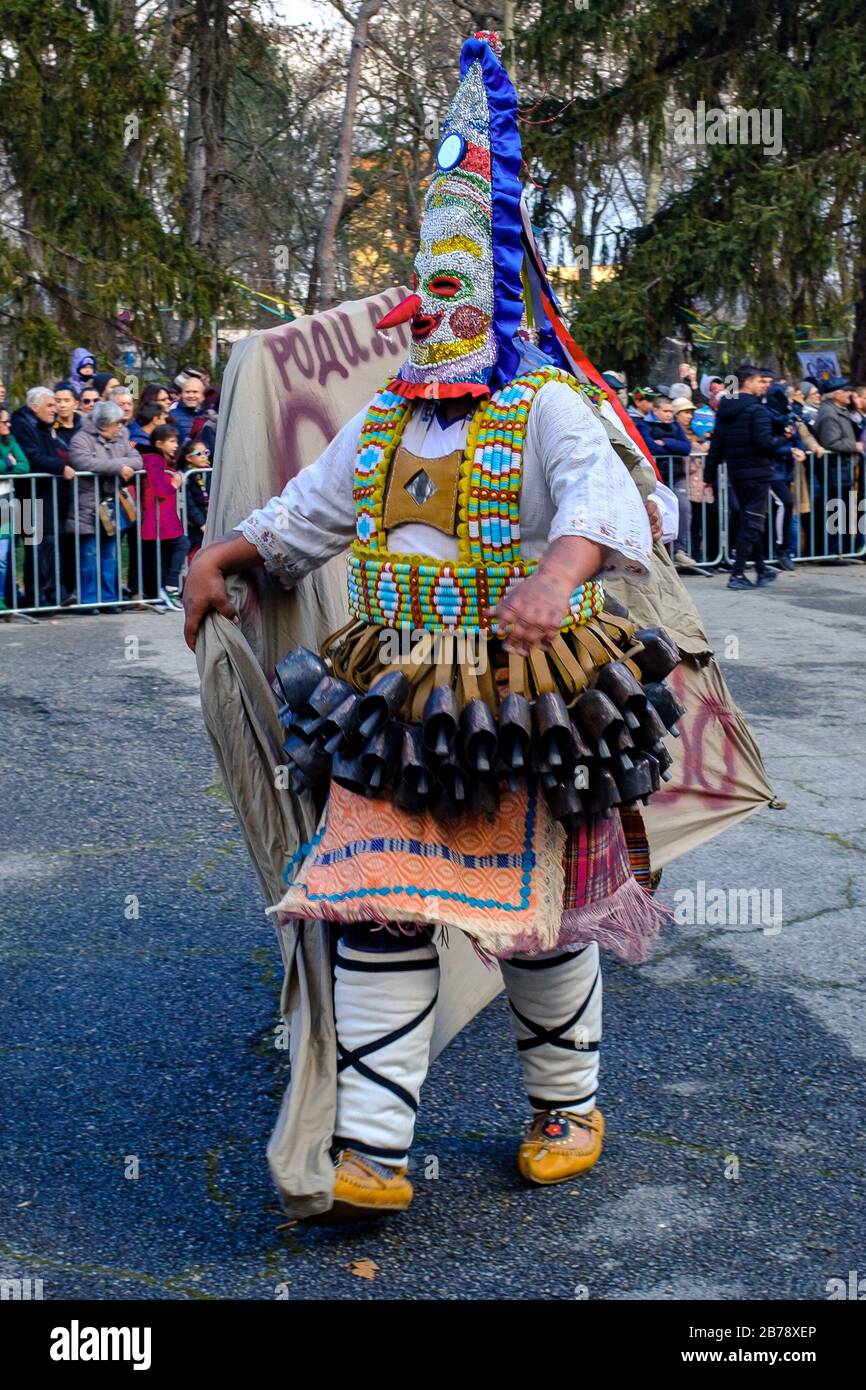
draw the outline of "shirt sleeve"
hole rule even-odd
[[[355,510],[353,498],[354,466],[360,434],[367,412],[366,406],[342,428],[315,462],[303,469],[287,483],[281,494],[250,514],[237,528],[262,556],[266,569],[289,587],[347,547],[355,536]]]
[[[652,500],[658,505],[662,521],[663,532],[660,543],[665,544],[676,538],[679,527],[679,501],[675,493],[665,485],[657,482],[656,487],[647,500]]]
[[[607,552],[602,571],[609,576],[646,577],[651,569],[652,542],[650,524],[642,498],[627,469],[610,444],[604,428],[585,401],[564,382],[550,382],[541,388],[530,411],[527,438],[539,455],[555,509],[548,541],[567,535],[582,536],[603,546]]]

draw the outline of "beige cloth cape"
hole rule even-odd
[[[409,348],[404,327],[377,335],[374,324],[407,293],[399,289],[250,336],[235,346],[224,378],[207,531],[209,541],[220,537],[284,486],[290,476],[317,457],[328,440],[398,368]],[[318,810],[309,798],[280,789],[274,769],[283,763],[281,732],[268,679],[276,661],[297,644],[315,647],[346,618],[345,565],[338,557],[288,593],[261,570],[228,585],[242,621],[239,626],[213,613],[205,622],[196,648],[204,720],[268,906],[281,899],[285,864],[314,829]],[[645,590],[621,581],[611,586],[640,622],[665,626],[689,659],[684,678],[689,702],[710,695],[726,716],[702,731],[698,744],[689,740],[686,719],[669,792],[655,796],[647,818],[655,868],[691,848],[771,799],[759,754],[712,661],[698,614],[664,551],[656,547],[658,563]],[[272,1175],[287,1212],[309,1217],[330,1207],[334,1171],[329,1156],[336,1101],[336,1064],[329,932],[322,923],[277,922],[277,931],[285,972],[280,1006],[290,1030],[291,1078],[267,1152]],[[433,1044],[434,1055],[503,987],[499,971],[481,964],[467,939],[454,932],[441,955],[442,977]],[[611,426],[612,441],[632,470],[644,496],[652,489],[651,471]],[[689,768],[699,759],[697,780]]]

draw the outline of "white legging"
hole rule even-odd
[[[382,951],[373,942],[367,950],[348,944],[344,937],[338,944],[334,997],[338,1050],[337,1106],[334,1147],[354,1149],[390,1166],[405,1164],[412,1141],[420,1091],[427,1072],[439,978],[438,951],[429,941]]]
[[[602,1017],[602,985],[598,947],[594,942],[576,951],[556,950],[532,956],[520,956],[501,962],[526,1093],[534,1111],[561,1109],[585,1114],[594,1109],[598,1078]]]
[[[351,946],[344,937],[338,945],[334,995],[338,1050],[337,1108],[334,1147],[354,1149],[386,1165],[399,1166],[406,1163],[413,1136],[421,1088],[427,1073],[439,978],[438,952],[431,942],[388,943],[389,950],[372,943],[360,947],[354,933]],[[576,951],[560,950],[501,962],[526,1093],[533,1110],[566,1109],[585,1114],[595,1106],[601,1032],[602,991],[598,947],[593,944]]]

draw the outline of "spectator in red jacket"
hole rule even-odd
[[[146,472],[143,489],[143,512],[141,522],[142,558],[144,574],[144,595],[150,598],[159,597],[168,608],[182,612],[180,597],[180,575],[189,545],[178,510],[178,493],[183,481],[183,474],[174,466],[179,442],[178,429],[167,422],[153,429],[147,451],[142,450],[142,461]]]

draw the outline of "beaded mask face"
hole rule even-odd
[[[400,375],[409,382],[486,382],[497,359],[497,346],[493,331],[493,276],[491,161],[488,103],[480,64],[474,61],[468,69],[448,110],[436,156],[437,168],[427,192],[413,287],[421,302],[410,322],[412,349]]]
[[[460,54],[461,82],[448,109],[436,155],[436,166],[426,197],[412,291],[379,321],[381,331],[409,322],[412,341],[410,354],[396,379],[398,393],[408,397],[475,395],[484,397],[517,377],[522,360],[517,338],[524,309],[522,269],[524,235],[520,180],[522,161],[516,94],[501,60],[501,47],[497,35],[484,31],[465,41]]]

